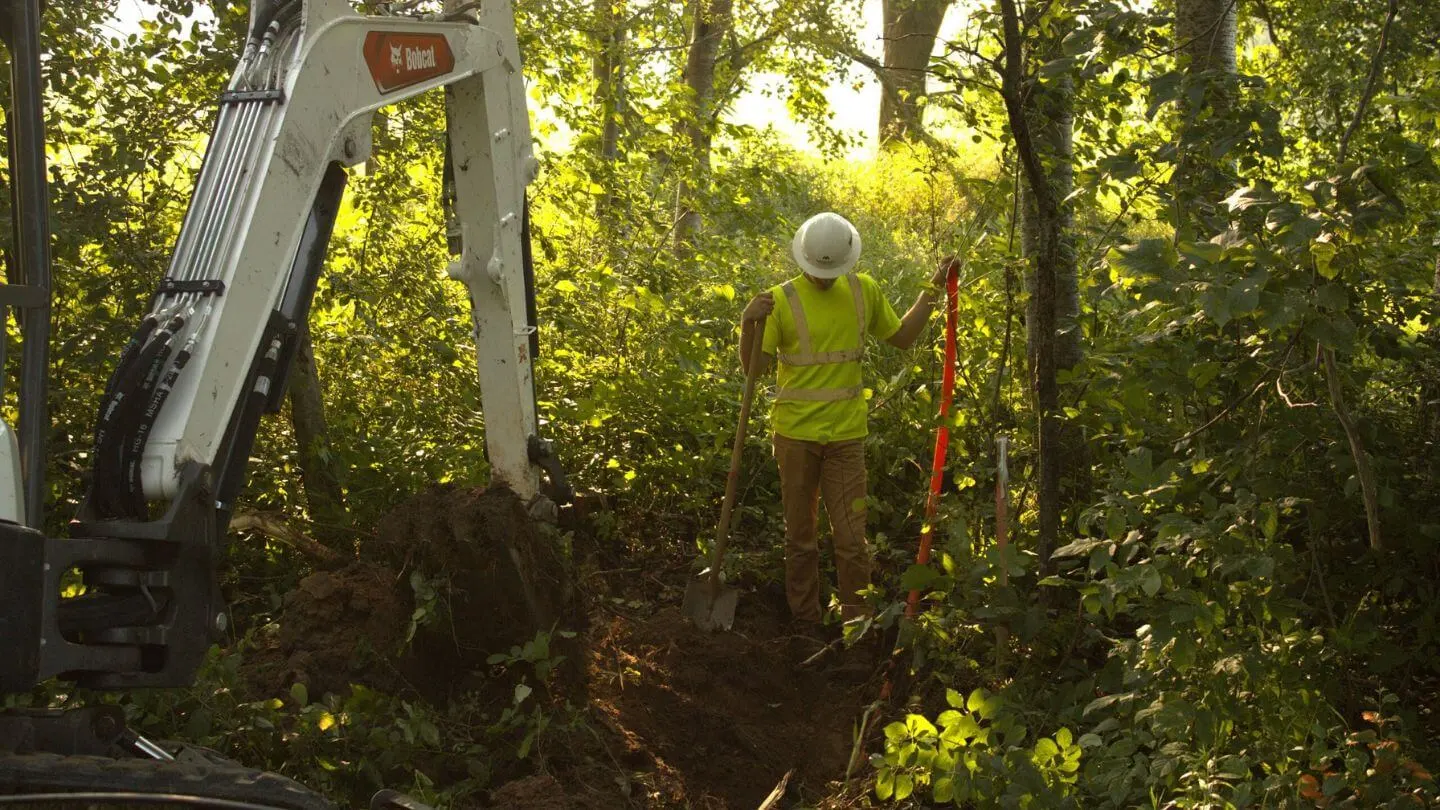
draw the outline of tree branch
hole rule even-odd
[[[1382,67],[1383,59],[1387,46],[1391,27],[1398,13],[1398,0],[1389,0],[1387,15],[1381,31],[1379,42],[1372,60],[1366,84],[1354,116],[1341,139],[1336,163],[1343,167],[1347,157],[1350,141],[1361,123],[1376,90]]]
[[[1023,42],[1019,29],[1018,15],[1014,0],[1000,0],[1004,19],[1004,69],[1002,73],[1002,94],[1021,164],[1036,200],[1040,217],[1054,216],[1058,210],[1053,191],[1038,156],[1023,104],[1023,83],[1024,77],[1022,48]]]
[[[1332,405],[1348,439],[1360,482],[1366,513],[1370,548],[1377,551],[1383,548],[1379,521],[1378,488],[1376,478],[1357,426],[1349,413],[1343,398],[1343,392],[1332,349],[1327,347],[1321,350]]]
[[[1266,0],[1256,0],[1259,14],[1266,25],[1269,37],[1283,58],[1289,60],[1288,51],[1279,37],[1277,28],[1275,24],[1273,15]]]
[[[244,512],[233,517],[229,524],[230,531],[253,531],[282,542],[311,557],[326,562],[341,560],[341,554],[320,543],[284,521],[276,514],[257,512]]]
[[[1279,374],[1288,363],[1289,358],[1302,333],[1297,331],[1287,344],[1278,367],[1266,369],[1249,390],[1229,403],[1215,416],[1202,425],[1188,432],[1177,441],[1177,445],[1193,438],[1211,427],[1247,401],[1262,389],[1267,383],[1271,374]]]

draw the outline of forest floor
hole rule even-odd
[[[880,690],[873,652],[832,648],[810,665],[803,664],[822,652],[823,642],[790,631],[782,596],[764,591],[744,593],[732,630],[712,633],[699,630],[679,613],[679,591],[666,586],[663,597],[640,605],[653,611],[642,617],[602,607],[593,617],[586,645],[590,715],[608,732],[606,746],[612,761],[610,784],[592,784],[582,772],[568,788],[578,807],[597,810],[615,807],[737,809],[759,807],[783,780],[787,783],[775,808],[840,806],[857,724]],[[863,752],[856,754],[857,772],[864,772]],[[607,773],[603,763],[594,773]]]
[[[520,810],[594,810],[695,808],[706,810],[755,810],[784,782],[784,788],[765,810],[855,807],[866,790],[859,779],[847,783],[847,771],[866,773],[865,753],[853,744],[862,716],[881,691],[882,656],[871,638],[851,648],[794,631],[779,584],[743,584],[734,626],[729,631],[701,632],[681,614],[680,603],[692,567],[686,559],[607,548],[582,531],[574,533],[574,563],[559,626],[583,627],[578,636],[553,648],[571,659],[568,674],[554,681],[548,699],[562,722],[546,732],[525,761],[496,774],[502,784],[479,806]],[[511,505],[512,495],[437,487],[403,505],[380,525],[377,558],[310,574],[287,599],[276,644],[249,664],[251,681],[277,694],[297,679],[330,691],[358,682],[386,691],[418,693],[439,710],[468,693],[489,693],[495,707],[504,707],[514,686],[485,664],[489,653],[506,649],[493,635],[521,603],[542,604],[552,596],[543,549],[550,547]],[[483,597],[449,605],[462,620],[429,637],[422,631],[404,655],[381,666],[360,663],[354,652],[368,644],[393,648],[404,637],[415,603],[408,571],[483,583],[468,590]],[[547,619],[519,629],[508,643],[524,643]],[[527,584],[523,594],[506,584],[516,571]],[[511,571],[498,570],[506,558],[524,562]]]
[[[867,773],[866,753],[853,745],[861,718],[880,693],[882,662],[872,638],[848,650],[838,643],[839,627],[819,638],[796,632],[779,582],[742,581],[733,627],[711,633],[699,629],[680,611],[685,587],[694,573],[691,559],[656,554],[644,559],[576,532],[577,595],[587,610],[583,640],[585,712],[598,742],[579,756],[557,762],[552,775],[571,803],[578,810],[689,808],[708,810],[755,810],[779,791],[766,810],[854,807],[865,790],[859,778],[847,783],[847,771]],[[646,547],[687,548],[673,539],[668,543],[641,543]],[[655,527],[657,534],[690,534],[686,529]]]

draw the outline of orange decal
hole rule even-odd
[[[444,35],[372,31],[366,36],[363,52],[367,65],[379,91],[384,94],[450,73],[454,68],[454,56]]]

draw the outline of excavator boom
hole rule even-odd
[[[510,0],[492,0],[428,17],[359,15],[343,0],[255,0],[242,53],[218,109],[212,137],[165,277],[113,373],[98,411],[91,486],[67,538],[42,534],[36,480],[41,464],[49,267],[44,235],[21,234],[22,257],[34,273],[0,289],[0,303],[15,308],[26,330],[27,382],[39,364],[40,411],[34,412],[34,390],[23,390],[20,442],[0,430],[0,640],[0,693],[23,690],[56,675],[96,688],[186,685],[228,621],[216,582],[227,527],[262,414],[278,410],[345,188],[347,170],[370,155],[372,115],[377,109],[442,87],[446,93],[458,256],[448,269],[470,292],[492,483],[502,483],[539,509],[550,503],[540,492],[540,467],[554,467],[553,456],[538,435],[532,375],[534,349],[524,192],[536,171]],[[9,39],[17,65],[25,47],[35,48],[36,0],[9,0],[11,28],[29,27]],[[43,151],[38,151],[40,193],[16,202],[23,223],[44,227]],[[82,598],[61,599],[62,576],[78,568],[86,586]],[[14,140],[20,152],[33,147],[37,132]],[[33,83],[31,106],[38,112],[38,83]],[[15,167],[23,186],[26,163]]]

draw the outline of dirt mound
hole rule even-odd
[[[539,631],[574,626],[568,565],[557,537],[545,534],[512,491],[502,487],[481,490],[444,485],[427,490],[404,503],[380,522],[377,542],[367,545],[365,561],[309,575],[286,597],[276,633],[249,661],[248,668],[260,689],[283,693],[295,681],[306,683],[312,695],[345,691],[352,682],[389,692],[413,687],[437,701],[462,684],[469,673],[486,669],[488,656],[532,640]],[[403,650],[417,604],[423,609],[413,643]],[[579,662],[578,649],[568,656]]]
[[[258,656],[252,666],[253,677],[271,693],[282,692],[293,682],[305,683],[313,694],[345,691],[353,681],[379,688],[394,686],[394,670],[375,664],[394,655],[403,640],[411,610],[406,591],[398,587],[396,573],[383,565],[356,561],[337,571],[320,571],[303,578],[296,590],[286,596],[279,632],[267,654]]]
[[[754,594],[745,597],[733,632],[702,633],[671,607],[640,623],[617,617],[594,633],[590,655],[590,688],[595,707],[628,749],[621,756],[629,767],[650,771],[630,793],[650,796],[645,807],[755,808],[787,773],[793,769],[791,796],[822,796],[827,782],[843,779],[851,754],[853,725],[876,693],[872,668],[861,651],[841,651],[828,660],[830,668],[802,668],[797,665],[821,647],[818,641],[790,634],[778,611]],[[859,666],[837,668],[842,661]]]
[[[560,784],[554,777],[546,775],[537,775],[508,783],[492,793],[491,806],[499,810],[570,810],[573,806]]]
[[[485,490],[439,485],[417,495],[393,511],[379,525],[377,550],[396,571],[415,571],[435,589],[440,616],[417,635],[417,652],[425,659],[459,669],[484,668],[489,655],[529,641],[538,633],[566,623],[573,600],[567,564],[557,537],[545,535],[513,492],[499,486]]]

